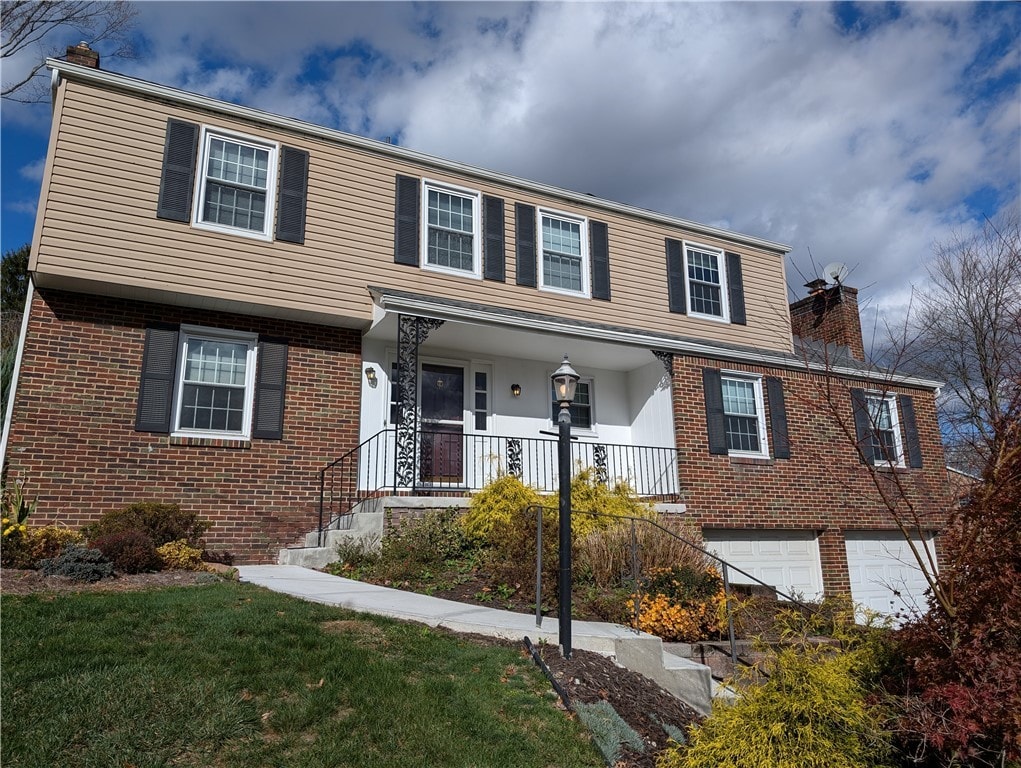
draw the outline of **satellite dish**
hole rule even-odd
[[[849,269],[847,265],[841,262],[831,262],[823,268],[824,275],[831,283],[840,284],[845,280],[849,273]]]

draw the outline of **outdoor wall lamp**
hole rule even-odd
[[[570,443],[571,423],[570,407],[575,395],[576,387],[580,377],[570,364],[565,354],[562,364],[551,376],[555,396],[560,408],[558,419],[559,499],[559,560],[560,564],[558,585],[559,601],[559,639],[563,656],[571,658],[571,591],[572,587],[571,564],[571,447]]]
[[[516,383],[511,385],[511,392],[514,397],[519,397],[521,393],[521,385]]]
[[[371,388],[375,388],[377,384],[377,376],[376,371],[374,367],[370,366],[365,371],[366,378]]]

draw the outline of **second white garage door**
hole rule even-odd
[[[713,551],[724,560],[765,583],[795,597],[813,600],[822,596],[823,589],[817,537],[814,531],[792,530],[765,531],[757,530],[705,529],[703,533],[706,549]],[[733,583],[754,583],[741,574],[732,572],[730,578]]]
[[[844,533],[853,601],[876,612],[886,615],[918,609],[924,612],[926,606],[924,594],[927,583],[903,535],[896,532],[849,532]],[[924,544],[931,548],[934,541],[929,537]],[[924,542],[916,539],[915,545],[920,548]]]

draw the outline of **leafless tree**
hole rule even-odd
[[[971,236],[956,235],[935,245],[935,257],[929,269],[929,284],[916,292],[914,317],[910,321],[913,335],[909,350],[913,367],[932,378],[948,382],[938,405],[949,453],[966,457],[963,468],[979,473],[998,452],[1003,430],[994,426],[1017,421],[1021,379],[1021,214],[1015,209],[987,223],[978,234]]]
[[[117,57],[131,56],[131,48],[128,36],[136,15],[134,8],[124,0],[103,1],[79,0],[3,0],[0,12],[0,31],[2,35],[2,52],[0,56],[9,65],[11,58],[20,55],[33,57],[33,64],[25,70],[19,68],[17,77],[12,81],[3,83],[1,97],[14,101],[27,102],[45,101],[48,97],[47,89],[37,78],[45,63],[45,58],[62,56],[68,45],[84,40],[94,47],[96,43],[108,42],[118,46],[107,55]]]

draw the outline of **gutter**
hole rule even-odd
[[[445,159],[296,119],[282,116],[118,74],[73,64],[58,59],[48,58],[45,64],[53,71],[52,80],[54,92],[60,76],[154,98],[250,121],[295,133],[387,156],[455,174],[464,175],[502,185],[660,224],[684,229],[698,234],[769,251],[782,257],[792,250],[792,246],[699,223],[596,197]]]

